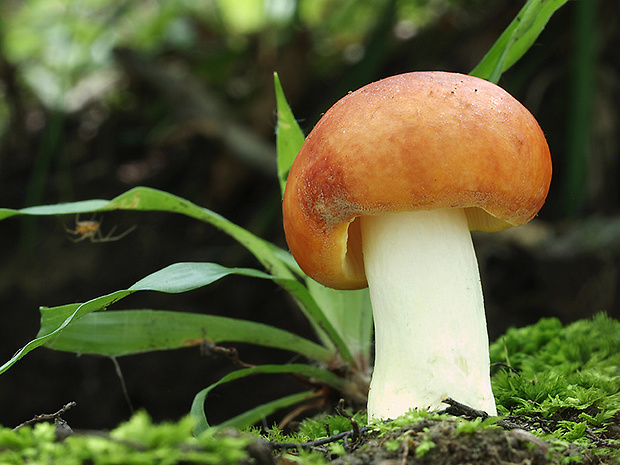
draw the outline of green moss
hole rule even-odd
[[[193,421],[189,417],[177,422],[166,422],[159,424],[154,424],[145,412],[140,412],[108,434],[87,432],[82,433],[78,432],[61,441],[57,440],[54,424],[43,423],[20,428],[16,431],[6,428],[0,430],[0,464],[15,465],[38,463],[62,463],[66,465],[77,465],[86,463],[96,465],[120,464],[133,465],[149,465],[155,463],[165,465],[171,465],[183,463],[218,464],[237,464],[248,458],[247,446],[252,442],[252,438],[235,435],[215,434],[211,431],[197,437],[192,436]]]
[[[611,446],[619,444],[617,432],[611,434],[611,429],[618,429],[620,421],[620,322],[601,313],[591,319],[578,321],[565,327],[556,318],[543,319],[533,326],[517,329],[511,329],[491,346],[491,361],[508,365],[517,372],[500,366],[492,378],[494,392],[498,406],[498,411],[505,415],[519,416],[539,430],[539,436],[575,443],[597,452],[602,450],[606,453],[620,457],[620,452]]]
[[[423,434],[422,439],[415,449],[415,457],[422,457],[426,455],[430,450],[436,447],[436,443],[432,440],[429,427],[425,427],[423,430]]]
[[[491,360],[505,364],[494,369],[493,386],[499,410],[506,418],[478,419],[471,421],[442,414],[412,411],[390,422],[376,422],[368,426],[364,412],[353,413],[354,422],[366,432],[354,453],[366,451],[367,457],[401,460],[409,452],[430,461],[456,450],[472,463],[467,453],[477,447],[476,454],[483,454],[491,450],[519,463],[528,454],[540,453],[540,440],[505,430],[498,425],[498,421],[511,421],[544,440],[552,465],[581,461],[585,454],[599,455],[600,463],[617,463],[620,458],[620,323],[602,314],[564,327],[555,319],[544,319],[530,327],[510,330],[491,346]],[[192,435],[193,421],[188,417],[176,422],[153,423],[145,412],[141,411],[109,433],[78,432],[62,441],[57,439],[55,425],[44,423],[18,429],[0,428],[0,463],[10,465],[49,463],[106,465],[111,464],[229,464],[252,463],[251,448],[265,441],[298,444],[325,438],[352,430],[351,418],[339,415],[323,415],[302,421],[296,433],[285,434],[275,428],[267,432],[256,429],[249,433],[212,428],[197,437]],[[352,453],[341,440],[321,446],[321,452],[295,448],[285,453],[287,460],[306,464],[349,463]]]

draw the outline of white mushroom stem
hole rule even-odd
[[[448,397],[496,416],[496,407],[490,384],[488,337],[479,271],[465,212],[461,209],[443,209],[361,217],[363,257],[373,308],[375,331],[375,365],[369,392],[368,413],[371,419],[395,418],[411,409],[435,409],[447,408],[441,401]]]

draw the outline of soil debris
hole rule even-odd
[[[332,465],[407,465],[422,464],[445,465],[488,465],[523,464],[536,465],[559,464],[574,460],[584,464],[611,464],[614,462],[605,462],[603,457],[596,456],[575,445],[560,447],[545,441],[520,428],[508,430],[499,427],[485,428],[469,432],[460,431],[457,422],[446,420],[433,420],[427,419],[389,432],[380,437],[369,434],[365,443],[352,452],[332,461]]]

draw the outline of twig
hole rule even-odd
[[[130,411],[130,415],[134,413],[134,409],[125,381],[124,376],[121,369],[119,364],[117,358],[113,356],[109,356],[114,365],[115,371],[120,382],[122,391]]]
[[[344,408],[344,399],[340,399],[338,404],[336,408],[336,412],[340,415],[348,419],[352,426],[352,430],[353,434],[350,436],[354,443],[350,444],[348,443],[349,437],[344,437],[344,444],[345,450],[350,451],[354,450],[359,444],[361,440],[360,428],[357,422]]]
[[[475,409],[450,398],[446,398],[441,402],[451,406],[443,410],[436,413],[440,414],[445,413],[456,416],[460,416],[470,418],[479,418],[486,419],[490,416],[484,411]]]
[[[591,428],[587,427],[586,432],[587,437],[598,447],[606,447],[616,449],[620,449],[620,444],[616,444],[610,442],[604,438],[597,436],[595,432]]]
[[[323,445],[335,442],[342,439],[348,438],[354,435],[354,430],[349,430],[329,437],[307,442],[303,443],[295,443],[273,442],[267,442],[275,449],[290,449],[301,448],[303,449],[319,447]],[[358,434],[364,434],[372,429],[369,427],[363,427],[358,429]]]
[[[519,376],[521,376],[521,375],[520,371],[514,368],[508,364],[503,362],[494,362],[496,363],[491,363],[490,366],[499,366],[504,367],[508,369],[513,372]]]
[[[239,368],[252,368],[256,366],[242,361],[239,357],[237,349],[233,347],[229,347],[219,346],[207,340],[204,340],[201,346],[202,353],[211,354],[222,354],[229,358],[234,365]]]
[[[415,448],[417,446],[411,437],[411,433],[416,434],[412,432],[414,431],[407,431],[403,436],[407,436],[406,440],[403,441],[403,450],[401,458],[400,465],[406,465],[410,450],[410,444],[413,444]]]
[[[15,431],[22,427],[34,424],[34,423],[48,421],[55,421],[59,419],[67,411],[72,408],[76,406],[76,401],[71,401],[63,406],[61,409],[54,413],[50,414],[44,414],[36,415],[31,419],[20,424],[13,429]]]
[[[370,426],[360,428],[356,420],[348,412],[344,410],[344,400],[341,399],[336,408],[336,412],[350,421],[352,426],[351,430],[343,432],[320,439],[303,443],[267,442],[275,450],[294,449],[315,449],[326,444],[332,443],[342,439],[344,443],[345,450],[351,451],[358,446],[362,439],[362,435],[371,430]],[[326,425],[326,429],[329,431],[328,425]]]

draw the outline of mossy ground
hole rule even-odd
[[[468,419],[454,416],[414,412],[390,422],[366,425],[363,412],[352,415],[326,415],[302,421],[296,431],[289,434],[251,430],[247,432],[210,430],[197,437],[192,436],[192,422],[189,418],[173,423],[153,424],[146,413],[141,412],[111,432],[77,432],[59,437],[59,427],[49,423],[40,423],[15,430],[8,428],[0,429],[0,464],[37,464],[41,463],[86,464],[248,464],[267,465],[291,463],[353,465],[428,464],[445,465],[465,463],[474,465],[513,464],[620,464],[620,322],[599,314],[594,318],[563,327],[557,320],[547,319],[527,328],[509,331],[491,346],[491,359],[498,364],[492,380],[501,417]],[[294,445],[310,442],[303,447]]]

